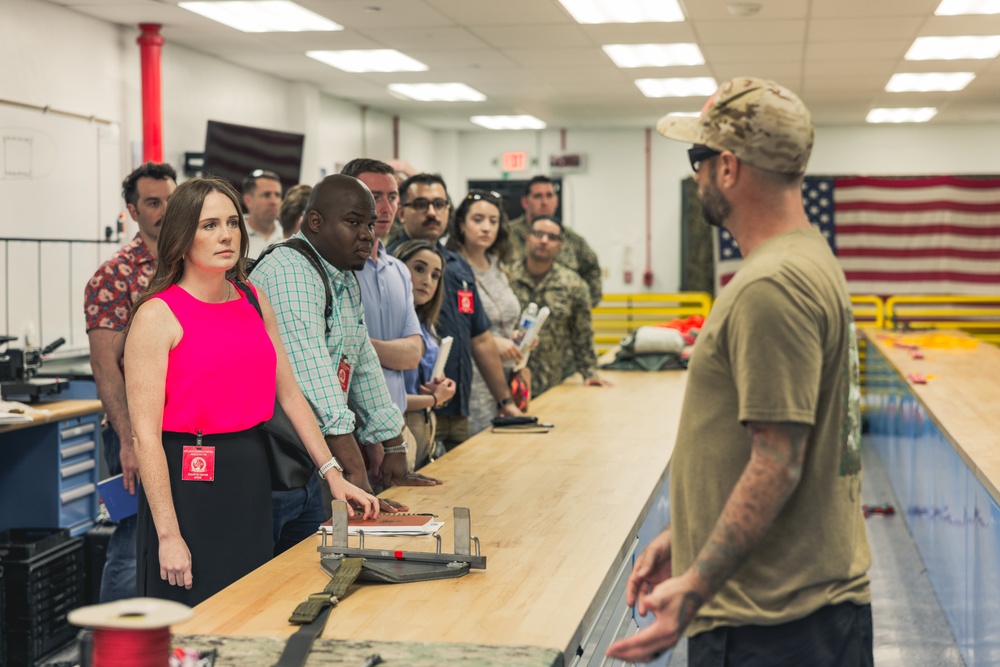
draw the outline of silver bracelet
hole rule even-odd
[[[384,454],[395,454],[406,453],[408,450],[408,445],[404,440],[401,444],[394,446],[390,446],[384,447]]]

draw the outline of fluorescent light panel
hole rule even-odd
[[[884,89],[888,92],[935,92],[942,91],[949,92],[962,90],[975,78],[975,74],[970,72],[939,72],[935,73],[897,73],[892,76]]]
[[[718,89],[718,85],[713,77],[695,77],[691,78],[636,79],[635,84],[645,96],[654,98],[673,97],[710,96]]]
[[[531,115],[512,115],[508,116],[474,116],[470,118],[471,122],[491,130],[512,130],[543,129],[547,126],[545,122]]]
[[[945,37],[929,36],[916,38],[904,58],[908,60],[948,60],[971,59],[992,59],[1000,55],[1000,35],[988,36],[951,36]]]
[[[1000,14],[1000,0],[942,0],[935,12],[936,15],[969,15]]]
[[[932,119],[937,113],[937,108],[926,107],[924,108],[879,108],[871,109],[866,118],[866,122],[871,123],[894,123],[917,122],[926,122]]]
[[[393,92],[415,100],[428,102],[433,101],[457,102],[462,101],[484,101],[487,96],[463,83],[395,83],[388,86],[389,90]]]
[[[330,31],[343,30],[343,26],[292,2],[284,0],[269,0],[257,1],[242,1],[200,2],[180,2],[178,6],[240,31],[249,33],[278,32]]]
[[[614,44],[601,47],[617,66],[621,68],[687,66],[704,65],[705,60],[697,44],[689,43],[680,43],[676,44]]]
[[[684,15],[677,0],[558,0],[578,23],[585,24],[618,23],[670,22],[684,21]]]
[[[700,117],[701,113],[699,112],[671,112],[666,115],[672,117],[689,117],[696,118]]]
[[[344,71],[357,73],[362,72],[381,72],[424,71],[428,70],[428,66],[400,52],[390,49],[376,49],[372,50],[351,50],[333,51],[315,50],[306,52],[307,56]]]

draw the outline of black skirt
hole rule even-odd
[[[137,585],[138,595],[178,601],[193,607],[271,559],[273,552],[271,485],[265,443],[257,427],[240,432],[202,436],[202,445],[215,447],[215,481],[182,481],[181,476],[183,447],[196,444],[193,434],[164,432],[162,437],[169,473],[172,498],[181,534],[191,554],[193,584],[191,589],[172,585],[160,577],[157,533],[146,497],[140,486],[138,502],[137,547]]]

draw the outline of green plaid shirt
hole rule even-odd
[[[288,354],[297,381],[314,412],[324,435],[340,435],[357,431],[358,441],[366,443],[384,442],[399,435],[403,427],[403,420],[386,387],[383,373],[365,325],[359,285],[353,273],[340,271],[321,258],[333,295],[329,335],[324,315],[325,292],[319,273],[302,254],[289,248],[278,247],[253,267],[252,282],[266,293],[275,313],[282,341]],[[337,372],[343,358],[350,367],[348,392],[342,391]],[[300,232],[296,237],[305,238]]]

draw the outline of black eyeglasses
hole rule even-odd
[[[704,145],[696,145],[688,150],[689,161],[694,172],[697,173],[701,164],[711,158],[721,154],[721,152]]]
[[[449,207],[449,201],[443,198],[437,198],[432,200],[425,198],[417,198],[412,201],[403,203],[402,206],[411,208],[418,212],[426,212],[432,205],[435,210],[439,211]]]
[[[499,207],[502,207],[502,195],[495,191],[477,190],[479,189],[469,191],[466,199],[475,201],[480,200],[486,201]]]
[[[556,233],[552,233],[541,230],[531,230],[530,233],[531,235],[540,240],[548,238],[547,239],[552,242],[557,242],[561,241],[561,234]]]

